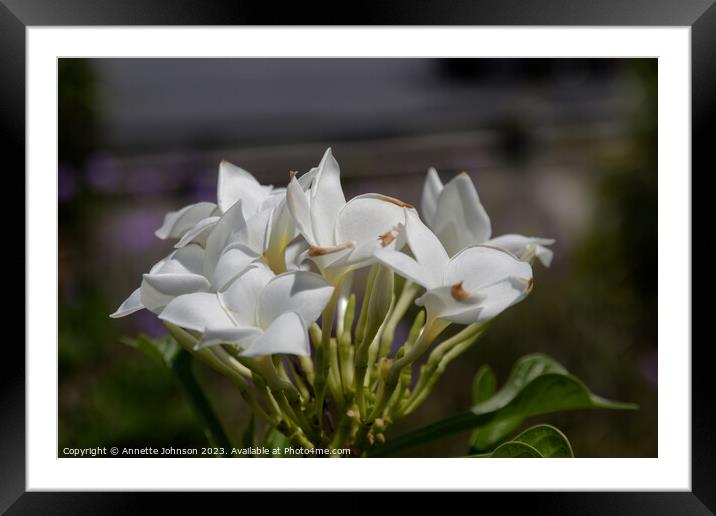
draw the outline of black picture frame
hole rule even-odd
[[[277,8],[266,2],[185,0],[0,0],[0,123],[6,179],[25,167],[25,29],[32,26],[53,25],[459,25],[691,26],[692,51],[692,170],[713,168],[712,152],[716,115],[716,7],[713,0],[570,0],[530,0],[454,1],[420,0],[366,3],[356,10],[304,3],[287,4]],[[716,441],[712,433],[716,419],[713,409],[714,395],[709,382],[711,374],[708,356],[712,343],[708,338],[692,346],[692,492],[547,493],[501,496],[500,504],[528,503],[532,512],[542,514],[711,514],[716,510]],[[124,493],[25,493],[25,353],[17,342],[5,342],[1,360],[0,423],[0,510],[13,514],[90,514],[138,512],[147,505],[149,496],[161,496],[162,509],[167,512],[177,507],[186,508],[186,496],[167,493],[159,495]],[[212,505],[223,502],[228,495],[212,494]],[[24,250],[11,259],[25,262]],[[17,191],[24,191],[24,175]]]

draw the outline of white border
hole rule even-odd
[[[27,31],[27,260],[27,490],[197,489],[204,490],[263,489],[339,489],[588,490],[690,490],[690,182],[690,29],[686,27],[658,28],[348,28],[59,28],[33,27]],[[57,348],[56,344],[57,300],[51,293],[57,284],[57,234],[51,229],[57,225],[56,157],[57,149],[56,58],[60,57],[143,56],[237,56],[576,56],[659,57],[659,210],[659,319],[658,459],[590,459],[535,461],[521,459],[484,461],[457,459],[254,460],[172,459],[57,459]]]

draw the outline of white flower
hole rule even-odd
[[[399,274],[426,288],[425,294],[415,301],[418,305],[425,306],[429,317],[461,324],[469,324],[491,319],[507,308],[523,299],[532,289],[532,270],[529,264],[515,258],[512,254],[492,247],[480,246],[467,247],[451,258],[437,237],[423,223],[415,213],[406,210],[406,231],[408,244],[415,258],[391,249],[380,249],[375,252],[376,258]]]
[[[373,250],[380,248],[395,248],[403,240],[398,238],[405,219],[403,207],[413,207],[396,199],[378,194],[366,194],[358,196],[347,202],[340,183],[340,169],[329,148],[324,155],[308,189],[303,188],[295,176],[290,182],[287,191],[287,204],[299,232],[303,238],[303,248],[294,251],[298,261],[311,258],[321,271],[331,270],[337,274],[368,265],[373,262]]]
[[[220,218],[224,214],[240,200],[245,221],[250,219],[261,212],[275,208],[285,197],[285,188],[275,188],[270,185],[261,185],[249,172],[226,161],[222,161],[220,165],[217,186],[217,204],[209,202],[202,202],[190,205],[176,211],[167,214],[162,225],[155,233],[159,239],[179,239],[175,247],[182,247],[190,243],[198,243],[203,245],[210,231]]]
[[[534,237],[529,237],[517,234],[506,234],[488,240],[484,245],[497,247],[508,251],[524,261],[530,261],[536,257],[545,267],[549,267],[553,258],[553,251],[545,246],[555,243],[554,239]]]
[[[474,185],[466,173],[460,173],[444,186],[434,168],[430,168],[425,180],[421,202],[421,211],[425,221],[442,243],[449,255],[453,256],[466,247],[481,244],[505,249],[525,261],[529,261],[536,257],[546,266],[550,266],[553,252],[544,246],[553,244],[554,240],[550,239],[510,234],[491,239],[492,229],[490,219],[480,201]]]
[[[144,308],[159,314],[174,297],[194,292],[217,292],[223,289],[250,264],[264,256],[269,263],[279,271],[285,270],[284,255],[286,243],[296,232],[291,216],[286,205],[285,190],[261,185],[247,172],[227,162],[221,162],[218,185],[219,206],[207,202],[195,204],[166,215],[164,225],[156,232],[160,238],[180,238],[175,251],[152,267],[149,273],[145,274],[139,288],[135,290],[111,317],[123,317]],[[311,171],[301,180],[307,187],[315,171]]]
[[[317,319],[331,296],[333,289],[322,277],[312,272],[298,271],[274,275],[269,268],[260,262],[256,262],[230,284],[224,291],[216,293],[193,293],[180,296],[171,301],[158,317],[163,320],[184,328],[202,333],[203,337],[197,347],[205,347],[222,343],[232,343],[241,347],[243,356],[256,356],[282,353],[308,356],[310,351],[306,327]]]
[[[222,290],[252,263],[260,258],[260,254],[248,246],[246,235],[248,227],[243,215],[242,200],[234,205],[214,224],[206,237],[204,246],[195,243],[191,243],[177,249],[152,267],[149,273],[143,275],[142,284],[128,298],[111,317],[115,318],[125,316],[143,308],[159,314],[169,302],[178,296],[198,292],[217,292]]]

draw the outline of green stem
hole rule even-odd
[[[340,292],[340,284],[341,278],[339,277],[333,281],[334,291],[327,305],[324,309],[322,316],[321,338],[320,343],[316,350],[316,368],[315,373],[314,388],[316,395],[316,406],[317,426],[320,432],[322,432],[323,426],[323,407],[326,393],[329,362],[328,355],[330,352],[330,339],[333,326],[333,320],[335,315],[336,305]]]
[[[427,361],[421,368],[419,379],[412,393],[399,413],[400,418],[410,413],[425,400],[432,390],[441,376],[447,364],[460,354],[468,349],[487,328],[487,323],[477,323],[468,326],[452,337],[442,342],[431,352]]]
[[[380,340],[379,357],[383,357],[389,354],[393,341],[396,327],[405,314],[415,298],[421,287],[409,280],[405,280],[405,283],[398,299],[387,321]]]
[[[341,386],[346,399],[352,398],[353,392],[353,366],[352,333],[351,331],[355,315],[356,296],[352,294],[349,299],[343,323],[343,332],[338,334],[337,351],[341,377]]]
[[[361,419],[361,426],[356,437],[356,444],[360,449],[376,418],[380,417],[398,384],[399,377],[403,367],[408,366],[420,357],[429,347],[435,338],[450,324],[446,321],[428,316],[427,321],[415,344],[400,358],[395,360],[391,365],[384,379],[379,384],[375,405],[371,413],[365,420]]]
[[[400,413],[400,417],[407,415],[414,411],[420,404],[422,404],[432,391],[434,387],[443,374],[448,364],[471,347],[478,338],[481,333],[478,333],[470,338],[456,344],[448,351],[444,355],[438,362],[433,362],[428,364],[424,372],[426,380],[421,388],[416,388],[404,406]],[[421,372],[421,381],[423,378],[423,372]]]
[[[339,408],[342,409],[345,405],[344,388],[343,390],[342,381],[341,368],[339,363],[338,350],[338,344],[336,338],[331,338],[329,346],[329,387],[331,388],[331,392]]]

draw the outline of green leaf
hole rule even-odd
[[[542,424],[529,428],[513,439],[498,446],[493,452],[478,456],[494,458],[523,458],[527,457],[548,458],[570,458],[574,456],[570,443],[563,433],[551,425]]]
[[[570,443],[566,436],[558,429],[551,425],[542,424],[531,427],[520,434],[512,440],[523,443],[534,447],[544,458],[573,458],[574,454]]]
[[[122,342],[144,353],[157,364],[171,371],[173,376],[190,407],[201,422],[207,440],[212,447],[223,449],[223,455],[230,455],[231,445],[211,404],[203,390],[196,380],[193,371],[193,358],[191,354],[180,346],[175,339],[170,336],[154,339],[141,335],[135,339],[123,338]]]
[[[496,378],[494,373],[488,365],[482,365],[476,374],[473,381],[473,403],[478,404],[483,402],[493,396],[496,390]]]
[[[623,410],[632,410],[637,408],[636,404],[614,402],[595,395],[577,378],[569,373],[556,361],[542,354],[532,354],[521,358],[514,366],[505,384],[498,392],[485,401],[477,404],[467,411],[455,415],[389,440],[385,445],[367,452],[369,456],[388,456],[404,449],[467,430],[477,429],[473,446],[478,451],[489,450],[513,431],[528,417],[567,410],[601,408]]]
[[[284,449],[290,446],[289,438],[273,426],[267,432],[264,438],[263,445],[266,448],[270,449],[271,456],[278,457],[282,457],[286,456],[284,453]],[[274,449],[279,449],[278,453],[273,452]]]
[[[527,444],[516,441],[510,441],[501,445],[490,454],[487,456],[490,458],[541,458],[543,457],[537,449]]]
[[[169,336],[156,339],[151,339],[144,335],[139,335],[136,339],[122,338],[121,342],[134,348],[146,354],[151,359],[159,365],[164,367],[171,368],[172,364],[181,348],[174,339]]]

